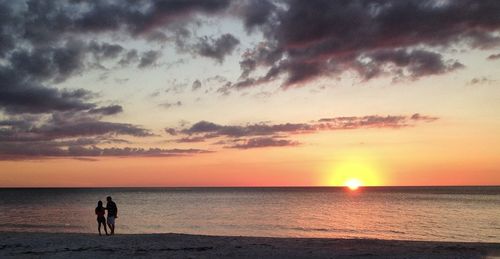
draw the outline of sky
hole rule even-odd
[[[340,1],[264,0],[232,1],[227,0],[103,1],[0,1],[0,187],[200,186],[342,186],[354,178],[362,185],[500,185],[500,2],[464,0],[360,0]]]

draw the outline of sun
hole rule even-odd
[[[353,179],[350,179],[345,182],[345,186],[346,186],[352,191],[354,191],[358,189],[362,184],[360,180],[355,178],[351,178]]]
[[[349,187],[349,189],[354,190],[358,189],[361,186],[378,186],[382,184],[382,180],[379,173],[379,168],[375,164],[370,161],[366,159],[354,159],[350,160],[345,160],[337,163],[331,167],[326,168],[322,182],[326,185],[331,186],[340,186]]]

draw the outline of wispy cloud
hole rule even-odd
[[[300,144],[296,141],[285,139],[283,139],[279,137],[273,137],[275,136],[271,137],[259,137],[240,140],[235,140],[232,145],[226,146],[227,148],[244,149],[264,148],[271,147],[278,147],[295,146]]]
[[[298,144],[298,142],[287,139],[295,135],[302,134],[309,134],[324,131],[349,130],[373,128],[392,128],[394,129],[414,126],[419,123],[428,123],[439,119],[436,117],[416,113],[409,116],[394,116],[390,115],[386,116],[375,115],[363,116],[339,117],[323,118],[312,122],[304,123],[285,123],[279,124],[261,123],[241,125],[223,125],[205,121],[200,121],[187,127],[177,128],[166,128],[164,132],[176,137],[175,142],[201,142],[210,139],[223,139],[215,144],[219,145],[226,145],[226,147],[244,149],[271,146],[293,146]]]
[[[0,120],[0,159],[5,160],[34,159],[44,159],[52,157],[92,157],[115,156],[119,157],[128,156],[176,156],[206,153],[210,151],[193,148],[147,148],[123,147],[124,144],[131,144],[131,142],[116,137],[125,136],[139,138],[143,138],[155,136],[151,131],[137,125],[102,121],[103,117],[121,112],[121,106],[115,105],[78,112],[56,112],[49,116],[39,115],[12,115],[8,119]],[[114,147],[108,145],[119,145]]]

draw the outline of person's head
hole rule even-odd
[[[97,204],[98,207],[102,207],[103,205],[102,201],[100,199]]]
[[[110,197],[109,195],[106,199],[107,201],[108,202],[112,201],[111,195]]]

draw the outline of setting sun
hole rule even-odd
[[[348,189],[354,190],[361,186],[377,186],[382,184],[382,180],[379,175],[377,167],[374,162],[360,157],[351,159],[347,159],[336,164],[326,169],[324,181],[327,185],[332,186],[346,186],[350,188]]]
[[[348,179],[350,180],[346,181],[345,186],[346,186],[351,190],[353,191],[358,189],[362,184],[360,180],[356,179]]]

